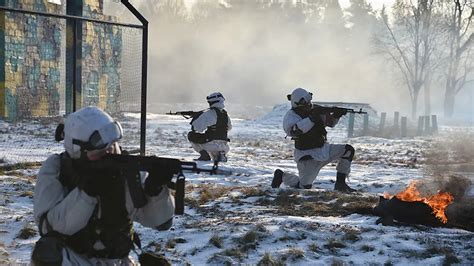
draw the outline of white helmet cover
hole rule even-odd
[[[304,105],[311,104],[312,97],[312,93],[309,92],[302,88],[296,88],[292,93],[290,97],[289,96],[291,103],[292,107],[296,107]]]
[[[213,106],[214,105],[222,105],[222,107],[225,100],[224,96],[219,92],[215,92],[213,93],[212,93],[208,96],[206,98],[207,101],[212,108]]]
[[[83,151],[89,150],[99,150],[107,148],[112,144],[122,138],[123,131],[121,125],[105,112],[96,107],[85,107],[69,115],[65,121],[64,130],[64,146],[71,158],[78,159],[80,158]]]

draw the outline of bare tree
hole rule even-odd
[[[390,22],[384,8],[382,10],[382,20],[386,30],[384,35],[379,35],[378,42],[379,46],[384,53],[388,54],[390,58],[395,64],[402,75],[403,80],[409,91],[412,108],[412,117],[415,117],[417,113],[417,104],[420,91],[425,88],[425,113],[430,113],[430,101],[429,97],[430,93],[429,81],[431,77],[430,74],[436,66],[432,61],[432,56],[435,48],[436,36],[432,22],[432,18],[434,7],[433,0],[417,0],[415,4],[410,0],[397,0],[393,8],[394,23]]]
[[[446,83],[445,88],[444,111],[445,117],[452,117],[455,103],[455,97],[457,93],[465,87],[467,83],[474,81],[469,79],[474,73],[474,28],[472,24],[474,17],[474,8],[473,3],[468,0],[450,0],[442,2],[447,32],[447,38],[448,54],[446,60]]]

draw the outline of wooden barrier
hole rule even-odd
[[[349,113],[349,117],[348,132],[348,138],[349,138],[353,137],[354,129],[355,118],[355,114],[353,113]]]
[[[407,117],[401,117],[401,137],[403,138],[407,137]]]
[[[399,115],[400,113],[397,111],[395,112],[394,113],[394,119],[393,130],[393,134],[395,137],[399,137],[400,135],[399,117]]]
[[[424,118],[423,116],[419,116],[418,122],[417,133],[416,135],[419,136],[423,135]]]
[[[386,112],[382,112],[381,115],[380,125],[379,130],[380,134],[383,134],[385,128]]]
[[[424,119],[424,126],[425,124],[424,131],[424,135],[430,135],[431,133],[430,120],[430,116],[425,116]]]
[[[438,128],[437,117],[436,115],[432,115],[431,117],[432,119],[431,132],[435,134],[436,133],[438,132]]]
[[[368,135],[369,131],[369,116],[368,114],[364,114],[363,129],[363,135]]]

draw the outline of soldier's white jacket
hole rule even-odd
[[[283,121],[283,128],[286,134],[291,137],[296,137],[293,132],[301,131],[303,134],[308,132],[316,124],[311,121],[309,117],[303,118],[297,114],[294,110],[290,109],[285,115]],[[324,143],[323,147],[305,150],[295,149],[294,152],[294,159],[297,163],[303,156],[310,155],[314,160],[321,161],[328,161],[330,152],[330,147],[328,143]],[[332,115],[321,115],[321,118],[325,125],[329,127],[334,127],[338,123],[339,119],[334,118]]]
[[[194,130],[198,132],[204,132],[207,128],[216,124],[217,122],[217,115],[215,110],[211,109],[208,110],[202,114],[195,120],[191,124]],[[219,103],[212,104],[212,107],[215,107],[219,109],[223,109],[224,107],[223,103]],[[230,117],[229,116],[228,123],[228,131],[232,130],[232,126]]]
[[[49,157],[43,164],[38,175],[34,195],[34,216],[35,220],[38,225],[42,215],[47,212],[47,221],[51,226],[53,230],[65,235],[71,235],[77,232],[86,226],[93,213],[95,207],[97,203],[97,199],[90,196],[78,188],[75,188],[67,194],[67,188],[63,186],[59,180],[60,170],[60,155],[56,154]],[[174,213],[174,199],[166,186],[164,186],[162,191],[159,195],[152,197],[148,197],[148,203],[143,207],[135,210],[128,189],[126,185],[126,208],[131,218],[135,221],[147,227],[154,228],[164,223],[173,217]],[[99,262],[107,264],[122,265],[127,265],[131,263],[128,258],[124,258],[123,261],[100,259],[89,259],[77,254],[70,249],[66,248],[63,252],[63,265],[79,265],[88,264],[92,262]],[[47,228],[44,222],[42,232],[47,233]]]

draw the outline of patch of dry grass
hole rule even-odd
[[[266,192],[265,191],[260,189],[256,187],[244,187],[240,189],[241,194],[242,192],[243,197],[248,197],[265,196],[266,194]]]
[[[240,249],[234,248],[230,248],[232,249],[228,249],[222,252],[223,255],[240,259],[242,259],[245,255]]]
[[[356,242],[360,240],[361,238],[361,232],[357,230],[349,228],[349,229],[344,229],[345,233],[343,237],[343,241],[344,240],[352,242]]]
[[[36,230],[28,224],[29,225],[25,225],[20,231],[17,236],[17,238],[22,239],[28,239],[36,235]]]
[[[376,249],[372,246],[368,245],[363,245],[361,248],[362,251],[366,252],[370,252],[375,250]]]
[[[272,257],[270,253],[266,252],[262,258],[257,264],[257,266],[281,266],[285,264],[280,261],[276,260]]]
[[[332,238],[328,240],[328,242],[323,246],[327,249],[334,252],[335,251],[338,249],[344,248],[347,246],[344,243],[338,240]]]
[[[218,185],[214,186],[204,187],[200,192],[200,197],[198,201],[200,205],[202,205],[208,203],[209,201],[213,201],[223,196],[224,195],[230,193],[228,192],[232,190],[232,188],[223,186],[216,186]]]
[[[311,243],[308,247],[309,250],[316,253],[319,252],[320,252],[320,250],[319,246],[315,243]]]
[[[216,233],[217,234],[212,235],[210,239],[209,238],[209,243],[218,248],[222,248],[223,246],[223,238],[221,237]]]
[[[297,247],[292,247],[286,252],[286,256],[287,260],[294,261],[296,261],[304,257],[304,253],[306,253],[301,249]]]
[[[269,202],[270,205],[276,205],[279,214],[283,215],[302,216],[346,216],[355,213],[367,215],[373,214],[372,208],[378,203],[378,198],[374,196],[363,195],[355,193],[351,194],[345,194],[333,191],[313,191],[287,190],[279,193],[273,202]],[[301,206],[298,208],[293,208],[297,205]]]
[[[24,191],[20,193],[19,196],[22,197],[26,197],[33,198],[34,194],[34,192],[32,191]]]

